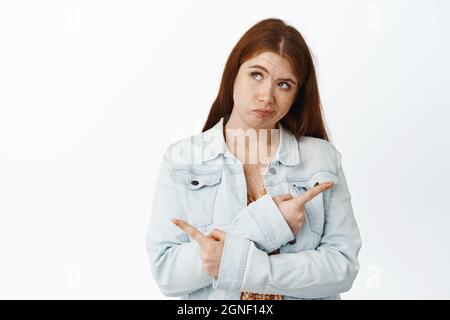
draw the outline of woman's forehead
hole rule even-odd
[[[243,64],[246,68],[255,67],[261,67],[267,70],[267,72],[284,77],[291,77],[296,78],[295,73],[289,60],[280,56],[279,54],[272,52],[266,51],[255,55],[244,62]]]

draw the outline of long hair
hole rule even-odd
[[[298,80],[299,78],[296,97],[288,112],[279,122],[298,139],[305,135],[329,140],[324,124],[315,70],[312,57],[307,45],[301,34],[293,27],[288,25],[280,19],[271,18],[258,22],[245,33],[234,47],[225,65],[218,94],[211,108],[207,119],[201,132],[211,129],[222,117],[230,116],[234,103],[233,98],[233,89],[235,80],[241,64],[258,54],[267,51],[276,53],[289,61]]]

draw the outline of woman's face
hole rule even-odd
[[[277,122],[287,114],[294,101],[296,94],[298,81],[288,60],[275,53],[266,51],[259,54],[248,60],[241,65],[235,80],[233,94],[234,104],[231,117],[243,126],[250,128],[275,128]]]

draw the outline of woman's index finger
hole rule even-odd
[[[306,192],[297,197],[298,201],[300,201],[302,205],[311,200],[319,194],[327,190],[333,186],[335,184],[332,182],[326,182],[318,185],[312,188]]]
[[[172,219],[171,221],[181,229],[195,240],[201,244],[205,241],[207,237],[204,235],[197,229],[185,221],[180,219]]]

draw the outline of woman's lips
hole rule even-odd
[[[263,118],[264,118],[268,117],[274,113],[274,111],[272,110],[259,109],[255,109],[251,111],[256,114],[258,117]]]

